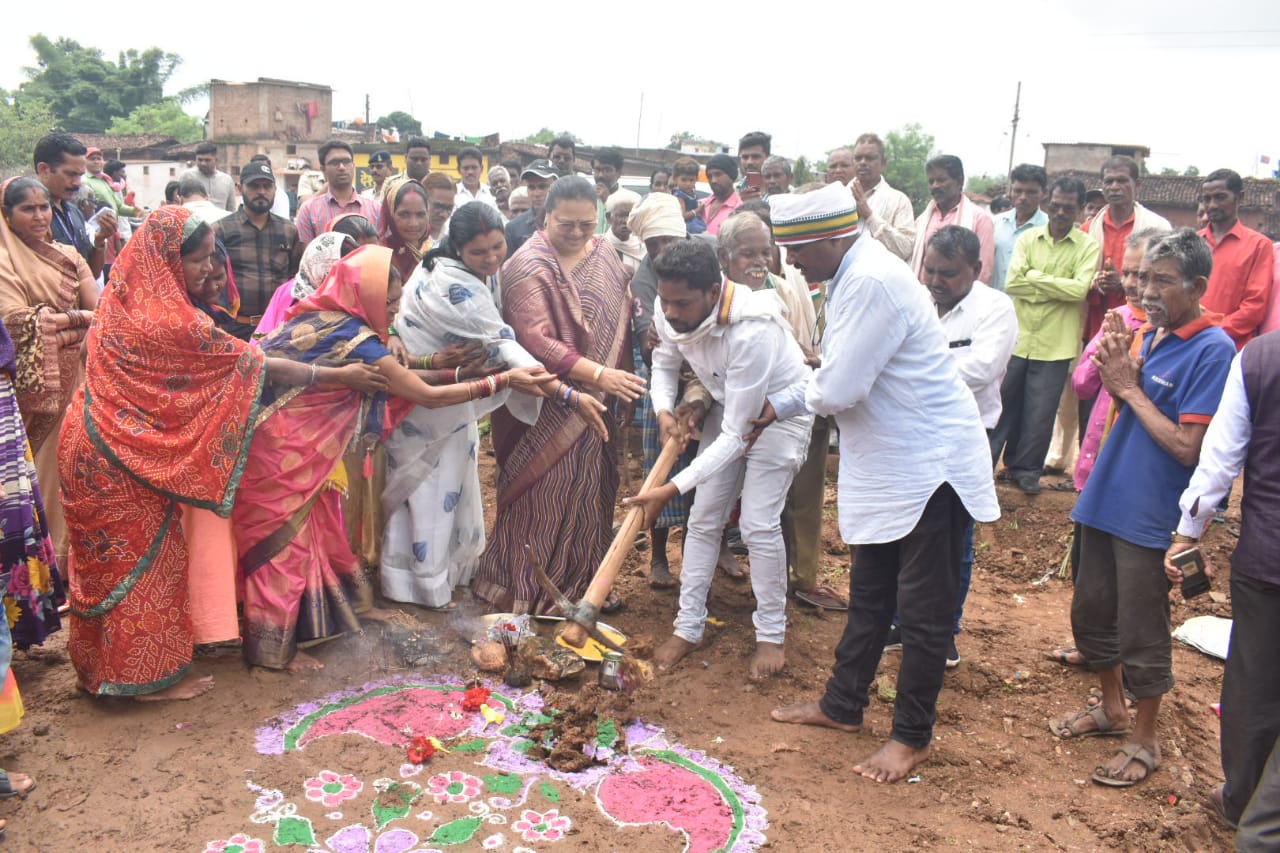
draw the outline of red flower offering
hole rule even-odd
[[[420,735],[412,738],[407,750],[407,760],[413,764],[420,765],[432,757],[436,749],[428,737]]]
[[[464,693],[461,705],[464,710],[470,712],[478,712],[481,706],[489,699],[491,694],[489,689],[477,686],[467,689]]]

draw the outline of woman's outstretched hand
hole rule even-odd
[[[334,369],[336,381],[343,386],[359,391],[365,394],[373,394],[387,389],[389,384],[388,380],[375,365],[363,363],[352,363]]]

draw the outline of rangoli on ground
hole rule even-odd
[[[256,750],[265,757],[303,749],[321,738],[358,735],[373,740],[386,755],[386,773],[362,776],[338,767],[318,767],[305,778],[282,782],[279,789],[246,782],[254,808],[241,832],[207,844],[204,853],[269,853],[280,849],[313,853],[424,853],[468,849],[493,849],[521,853],[554,849],[592,811],[619,828],[655,825],[682,836],[686,853],[746,853],[763,846],[768,822],[758,794],[727,766],[702,753],[668,741],[660,729],[637,720],[623,729],[603,723],[589,748],[601,762],[581,772],[560,772],[525,756],[534,745],[527,735],[536,725],[550,721],[540,694],[489,685],[490,698],[477,712],[474,701],[464,701],[466,687],[462,682],[393,677],[335,693],[269,720],[257,731]],[[603,841],[601,849],[626,849],[625,842]],[[424,752],[433,754],[422,763],[409,762]]]

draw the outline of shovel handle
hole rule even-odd
[[[643,524],[643,509],[637,505],[629,510],[593,578],[584,596],[584,600],[599,608],[604,604],[638,532]],[[647,491],[664,483],[680,452],[680,443],[675,437],[666,441],[648,476],[641,487],[641,491]],[[583,627],[572,622],[565,622],[561,635],[569,644],[580,648],[586,640],[587,634]]]

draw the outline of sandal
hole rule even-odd
[[[1238,830],[1238,826],[1237,822],[1233,822],[1227,815],[1225,810],[1224,793],[1225,785],[1220,785],[1209,792],[1208,799],[1214,812],[1221,822],[1234,831]]]
[[[1065,721],[1049,721],[1048,726],[1050,731],[1056,736],[1065,740],[1070,740],[1094,737],[1111,737],[1125,735],[1131,730],[1127,727],[1123,729],[1112,728],[1109,720],[1104,709],[1100,706],[1080,711]],[[1076,729],[1076,724],[1086,718],[1090,718],[1095,722],[1096,729],[1081,732]]]
[[[1075,647],[1065,647],[1048,651],[1044,653],[1045,659],[1067,666],[1083,668],[1085,664],[1083,657]],[[1078,661],[1070,659],[1074,655],[1079,655],[1080,659]]]
[[[36,789],[36,780],[27,774],[17,773],[10,775],[0,770],[0,800],[5,800],[17,796],[25,800],[30,793]],[[24,779],[30,783],[24,787],[14,787],[15,776],[20,781]]]
[[[615,593],[611,591],[600,609],[601,613],[606,614],[614,614],[625,608],[625,601]]]
[[[837,611],[848,610],[849,606],[848,600],[835,589],[828,585],[824,584],[809,590],[797,590],[794,595],[797,600],[818,608]]]
[[[1126,760],[1120,768],[1113,771],[1102,765],[1097,766],[1091,778],[1094,782],[1111,787],[1130,787],[1148,778],[1158,768],[1159,764],[1149,750],[1141,744],[1135,743],[1125,743],[1118,752],[1126,756]],[[1119,775],[1134,760],[1145,766],[1147,773],[1142,779],[1136,780],[1121,779]]]

